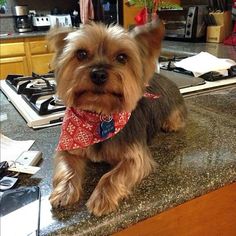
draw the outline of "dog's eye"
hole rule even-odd
[[[84,60],[88,58],[88,51],[84,49],[79,49],[78,51],[77,49],[76,55],[79,60]]]
[[[128,60],[128,56],[126,54],[122,53],[120,55],[119,53],[116,57],[116,61],[122,64],[126,64],[127,60]]]

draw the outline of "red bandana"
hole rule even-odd
[[[115,113],[109,116],[103,116],[99,114],[87,111],[79,110],[74,109],[76,108],[67,108],[64,117],[60,135],[59,142],[57,147],[57,151],[70,150],[81,148],[85,148],[96,143],[98,143],[112,137],[125,127],[132,113],[128,112]],[[150,99],[157,99],[161,95],[145,92],[143,96]]]
[[[127,112],[115,113],[110,116],[103,116],[99,114],[81,110],[77,110],[74,108],[67,108],[65,114],[61,130],[61,134],[59,139],[59,143],[57,147],[57,151],[70,150],[80,148],[85,148],[93,144],[101,142],[113,136],[123,129],[130,117],[131,113]]]

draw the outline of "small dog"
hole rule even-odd
[[[57,84],[57,93],[67,107],[62,127],[62,131],[56,153],[53,181],[53,190],[49,200],[53,207],[64,206],[77,202],[82,197],[82,188],[86,164],[86,160],[99,161],[104,161],[112,164],[112,169],[102,176],[86,204],[90,212],[97,216],[110,213],[116,209],[120,200],[128,196],[131,192],[132,188],[153,171],[156,165],[148,148],[148,144],[155,133],[162,130],[167,131],[176,131],[184,127],[187,113],[184,101],[176,85],[167,79],[155,74],[156,62],[159,56],[164,30],[163,24],[157,20],[146,25],[135,28],[131,31],[127,31],[118,25],[106,26],[100,23],[90,23],[75,31],[64,29],[55,29],[50,31],[48,35],[49,44],[55,49],[54,65]]]

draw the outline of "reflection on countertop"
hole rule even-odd
[[[1,93],[1,112],[7,114],[8,120],[1,122],[1,132],[8,137],[19,140],[32,139],[36,140],[33,149],[42,151],[44,160],[41,165],[41,170],[33,176],[21,175],[19,184],[23,186],[38,185],[42,193],[41,222],[41,230],[40,235],[68,235],[105,236],[126,228],[130,225],[204,194],[236,181],[236,102],[236,86],[232,84],[232,87],[210,92],[197,96],[185,98],[189,115],[186,129],[180,132],[171,134],[161,133],[157,135],[150,147],[153,155],[158,165],[156,172],[147,177],[133,192],[129,198],[121,202],[120,207],[117,212],[98,218],[90,215],[85,206],[86,202],[101,176],[111,168],[106,163],[90,163],[87,172],[84,189],[84,196],[81,202],[70,207],[52,211],[48,199],[51,189],[53,153],[56,146],[60,131],[60,126],[36,130],[30,129],[5,97]]]

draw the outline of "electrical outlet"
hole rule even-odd
[[[37,163],[41,160],[42,156],[42,152],[38,151],[27,151],[23,152],[16,160],[15,163],[25,166],[33,166],[37,165]]]

